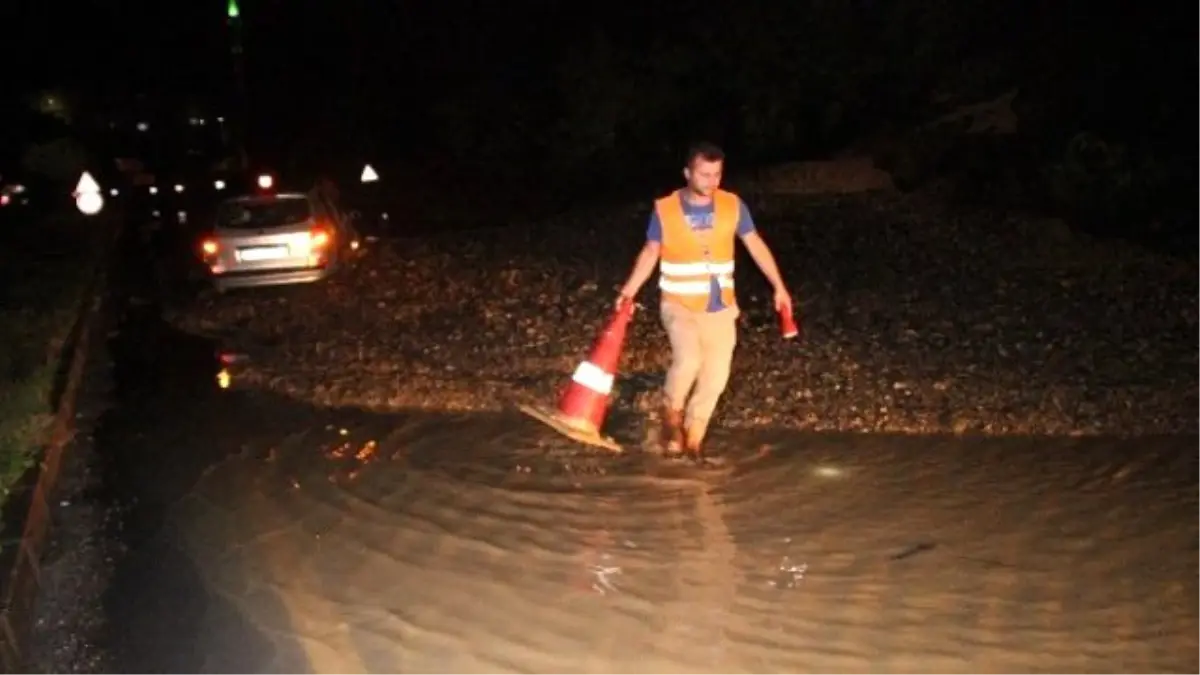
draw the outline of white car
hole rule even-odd
[[[219,203],[210,232],[199,242],[199,253],[215,288],[220,292],[230,289],[315,282],[323,279],[335,272],[359,246],[358,237],[350,221],[321,199],[305,193],[281,193],[242,196]]]

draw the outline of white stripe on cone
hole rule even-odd
[[[615,377],[587,360],[580,363],[572,376],[573,381],[601,395],[607,395],[611,393]]]

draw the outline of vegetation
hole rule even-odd
[[[1195,155],[1187,139],[1194,135],[1195,99],[1188,94],[1195,79],[1194,40],[1182,15],[1173,23],[1158,5],[1139,6],[1031,2],[804,1],[788,3],[746,0],[717,13],[680,13],[653,5],[603,14],[562,38],[550,57],[522,64],[524,75],[514,82],[503,42],[483,34],[463,36],[494,72],[464,81],[446,73],[447,90],[430,119],[441,154],[507,168],[539,161],[546,181],[578,177],[590,184],[600,179],[645,181],[635,171],[674,176],[680,148],[690,139],[707,136],[723,143],[740,165],[821,157],[853,146],[899,174],[896,183],[907,190],[935,181],[952,184],[956,197],[993,206],[1026,208],[1062,216],[1095,230],[1179,227],[1194,235]],[[1016,91],[1011,107],[1019,121],[1015,131],[989,138],[933,122],[962,107],[994,99]]]
[[[65,212],[40,219],[31,218],[14,208],[0,216],[0,501],[6,498],[23,473],[36,462],[48,436],[56,402],[54,398],[70,352],[69,340],[100,251],[99,233],[93,223]]]

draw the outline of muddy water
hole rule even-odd
[[[221,620],[196,622],[193,670],[412,672],[1196,671],[1197,665],[1196,438],[1115,441],[973,440],[836,436],[725,435],[716,443],[744,463],[731,472],[656,471],[637,461],[575,456],[572,474],[561,471],[571,451],[539,427],[517,415],[372,417],[324,410],[293,429],[279,423],[282,411],[249,396],[240,401],[241,418],[275,419],[274,431],[238,441],[238,451],[212,464],[165,516],[163,527],[221,610]],[[250,633],[258,647],[252,656],[243,648]],[[780,572],[786,558],[804,572]]]

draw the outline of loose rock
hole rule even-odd
[[[738,284],[743,317],[731,384],[718,412],[718,423],[733,427],[766,425],[826,431],[1075,435],[1195,433],[1197,421],[1197,274],[1196,265],[1081,237],[1040,237],[1030,218],[987,212],[956,212],[928,197],[879,192],[837,197],[763,197],[753,207],[763,235],[776,251],[797,301],[803,335],[799,343],[780,340],[768,289],[749,258],[739,259]],[[506,402],[552,401],[602,325],[641,241],[647,207],[581,213],[534,225],[377,242],[356,268],[321,285],[210,296],[174,314],[173,323],[185,330],[218,338],[226,350],[252,355],[234,385],[267,388],[321,404],[374,408],[494,409]],[[636,317],[622,363],[621,404],[636,410],[666,367],[670,354],[657,315],[654,288],[641,298],[648,308]]]

